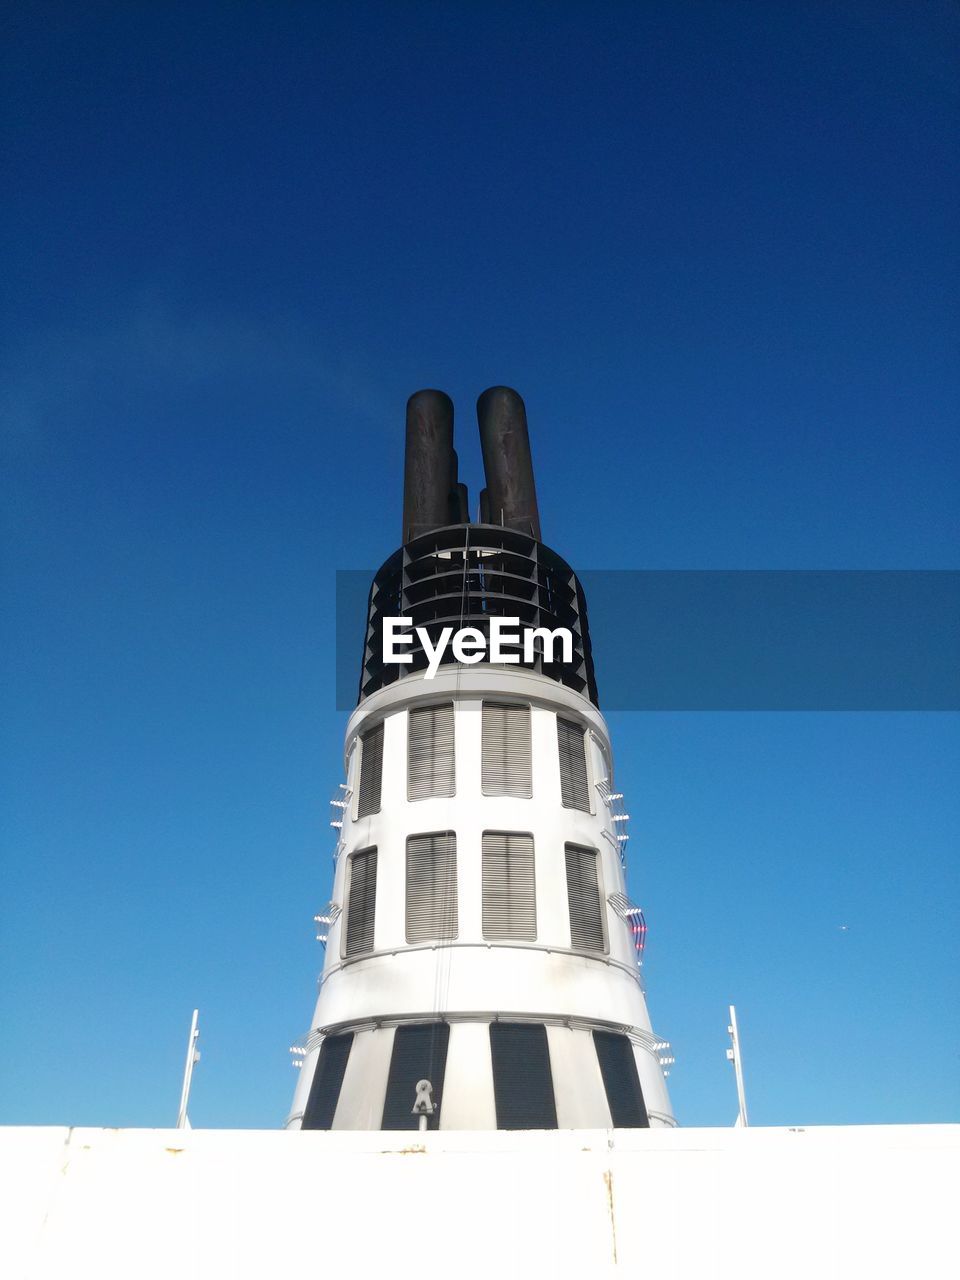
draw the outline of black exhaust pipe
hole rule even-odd
[[[407,401],[404,477],[403,544],[422,534],[451,523],[451,484],[456,484],[456,456],[453,450],[453,403],[444,392],[428,389],[415,392]]]
[[[486,480],[486,513],[488,522],[519,530],[541,541],[540,525],[524,401],[516,391],[499,385],[486,390],[478,399],[477,410]]]

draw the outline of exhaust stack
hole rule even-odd
[[[451,523],[451,493],[457,494],[457,463],[453,445],[453,426],[454,408],[451,399],[442,391],[427,389],[414,393],[407,402],[402,543],[406,544],[419,535]]]
[[[517,530],[541,540],[540,525],[524,401],[517,392],[508,387],[498,386],[487,389],[478,399],[477,410],[486,480],[486,517],[489,522]]]

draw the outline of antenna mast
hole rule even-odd
[[[739,1110],[736,1127],[747,1127],[749,1123],[748,1119],[738,1029],[735,1008],[732,1004],[729,1008],[730,1022],[727,1029],[731,1037],[732,1045],[726,1052],[727,1059],[733,1063],[734,1067],[738,1096]]]
[[[194,1065],[199,1061],[200,1055],[196,1045],[199,1036],[198,1019],[198,1010],[194,1009],[193,1013],[187,1051],[178,1117],[176,1127],[180,1129],[191,1128],[187,1113],[187,1109]]]

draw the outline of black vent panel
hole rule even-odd
[[[448,525],[413,539],[389,558],[375,576],[369,597],[366,638],[359,692],[359,701],[399,678],[426,670],[427,654],[414,631],[410,664],[384,664],[382,654],[384,617],[408,617],[414,627],[424,627],[435,645],[443,628],[475,627],[488,638],[491,616],[519,618],[521,627],[569,628],[573,641],[572,662],[548,661],[544,652],[535,653],[531,662],[521,664],[585,695],[597,706],[598,699],[583,590],[573,570],[560,556],[532,537],[500,525]],[[455,663],[452,647],[448,645],[441,663]]]
[[[419,1129],[419,1116],[413,1114],[417,1083],[421,1080],[429,1080],[433,1087],[434,1114],[428,1118],[428,1128],[437,1129],[439,1125],[450,1025],[440,1022],[426,1024],[404,1025],[396,1029],[388,1077],[386,1097],[381,1126],[384,1130]]]
[[[649,1127],[649,1119],[644,1101],[632,1045],[624,1034],[594,1030],[593,1036],[614,1127],[626,1128]]]
[[[329,1130],[332,1125],[354,1037],[352,1033],[326,1036],[322,1042],[301,1127],[305,1130]]]
[[[497,1022],[490,1025],[490,1037],[494,1088],[498,1129],[557,1129],[557,1117],[546,1029],[543,1025]]]

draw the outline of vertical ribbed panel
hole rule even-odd
[[[567,843],[565,847],[566,875],[571,937],[571,947],[602,952],[605,948],[602,909],[598,880],[598,856],[595,850]]]
[[[358,819],[379,812],[381,805],[381,789],[384,727],[382,722],[375,727],[361,735],[360,772],[357,815]]]
[[[495,1022],[490,1025],[490,1038],[494,1089],[498,1129],[554,1129],[558,1127],[546,1029],[543,1025]]]
[[[486,831],[482,837],[482,932],[485,939],[536,941],[537,934],[534,851],[533,837],[527,834]]]
[[[423,1079],[429,1080],[433,1088],[434,1114],[428,1118],[428,1128],[437,1129],[439,1125],[449,1034],[449,1024],[436,1022],[427,1024],[403,1025],[396,1028],[388,1078],[381,1129],[419,1129],[419,1118],[412,1110],[416,1096],[416,1084]]]
[[[408,836],[406,850],[406,939],[408,943],[456,938],[458,928],[458,902],[455,834],[450,831]]]
[[[585,744],[585,731],[583,727],[558,716],[557,723],[562,805],[590,813]]]
[[[571,567],[541,542],[510,529],[463,524],[433,529],[392,554],[377,573],[369,595],[366,635],[360,678],[359,701],[396,681],[427,670],[429,659],[421,628],[436,642],[441,625],[458,619],[460,628],[468,626],[489,637],[493,617],[518,618],[521,627],[537,627],[553,633],[559,626],[568,629],[572,640],[572,661],[562,661],[558,652],[547,655],[545,644],[535,644],[531,660],[522,665],[598,703],[584,593]],[[410,619],[414,631],[408,651],[411,662],[405,666],[384,661],[383,642],[387,620],[401,615]],[[448,644],[438,660],[447,669],[458,664],[454,646]],[[494,526],[500,523],[499,513],[486,511]]]
[[[612,1032],[593,1030],[593,1037],[612,1119],[613,1125],[618,1128],[649,1127],[649,1120],[642,1093],[635,1057],[631,1043],[625,1035]]]
[[[322,1043],[301,1125],[302,1129],[324,1130],[331,1129],[353,1040],[353,1033],[326,1036]]]
[[[348,899],[344,956],[350,957],[373,949],[376,899],[377,849],[372,848],[355,853],[350,860],[350,881]]]
[[[408,800],[415,801],[437,796],[454,796],[455,789],[454,709],[452,702],[428,707],[411,709],[409,713],[408,742]]]
[[[482,792],[486,795],[499,795],[532,798],[532,760],[530,707],[483,702],[482,711]]]

